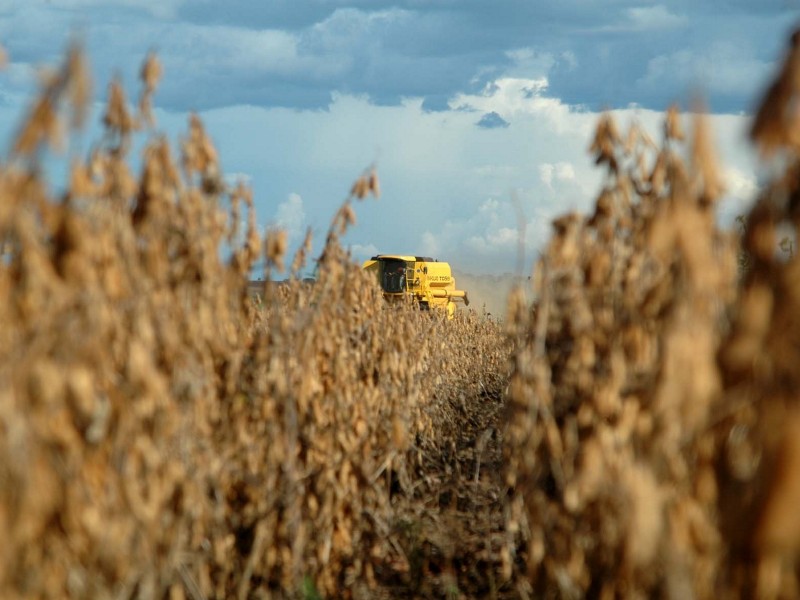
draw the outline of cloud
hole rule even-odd
[[[492,112],[484,114],[476,124],[479,127],[488,129],[499,128],[507,128],[510,124],[496,112],[492,111]]]
[[[455,215],[443,223],[434,231],[426,231],[421,237],[421,252],[449,262],[464,272],[475,274],[480,273],[508,273],[514,271],[517,252],[520,245],[520,233],[523,223],[517,223],[517,215],[511,198],[488,198],[482,202],[476,211],[462,215]],[[527,245],[528,239],[522,244]]]
[[[306,222],[306,215],[302,198],[297,193],[291,193],[286,201],[278,205],[275,220],[275,226],[285,230],[287,234],[290,243],[300,241],[304,233]]]
[[[234,186],[240,183],[244,184],[246,186],[251,186],[253,179],[251,175],[246,173],[234,172],[230,172],[225,174],[224,178],[226,183],[230,186]]]
[[[514,169],[493,168],[489,165],[480,168],[509,182],[518,180],[522,185],[509,187],[505,192],[488,197],[473,208],[460,211],[425,232],[420,238],[423,251],[449,260],[465,271],[475,273],[513,272],[516,268],[518,251],[522,247],[525,257],[523,272],[527,273],[532,263],[551,235],[551,224],[554,218],[567,212],[589,212],[600,187],[602,173],[579,158],[588,143],[589,135],[582,139],[584,113],[549,111],[545,106],[540,113],[532,112],[521,122],[523,126],[535,122],[538,126],[538,147],[550,149],[549,153],[532,151],[528,170],[520,164]],[[743,212],[755,193],[755,165],[740,133],[746,127],[746,117],[729,116],[711,117],[724,167],[724,179],[729,182],[729,190],[720,207],[720,221],[727,226],[731,212]],[[638,109],[614,111],[620,129],[624,132],[635,121],[657,141],[663,118],[660,113]],[[574,155],[574,160],[547,160],[557,148],[565,150],[564,155]],[[504,139],[504,145],[516,149],[515,136],[510,129]],[[510,154],[502,154],[497,158],[515,164]],[[538,155],[545,159],[537,163],[534,158]],[[476,193],[487,189],[476,185]],[[588,115],[592,119],[597,119],[597,115]],[[541,126],[549,122],[548,129]]]
[[[644,31],[655,30],[662,31],[666,29],[685,27],[690,22],[686,16],[673,14],[664,5],[654,5],[656,6],[638,7],[631,7],[626,10],[626,15],[633,29],[640,31]]]
[[[58,9],[78,12],[82,11],[118,9],[132,9],[143,12],[157,19],[168,20],[176,17],[180,8],[187,0],[59,0],[55,3]]]
[[[118,71],[126,82],[134,82],[144,53],[155,48],[163,61],[166,76],[156,101],[170,110],[200,110],[245,104],[256,106],[325,109],[334,93],[368,97],[375,104],[399,105],[407,98],[420,98],[428,110],[447,110],[447,100],[461,94],[479,94],[487,82],[504,79],[547,80],[549,92],[567,104],[596,110],[635,104],[661,110],[685,92],[686,78],[680,69],[689,65],[689,78],[696,77],[693,58],[718,57],[701,72],[713,75],[712,99],[721,110],[738,111],[749,109],[746,78],[763,74],[763,66],[772,64],[796,15],[779,8],[778,0],[759,2],[731,1],[725,14],[708,9],[703,3],[653,4],[624,0],[607,5],[571,0],[545,5],[506,0],[491,3],[341,0],[318,2],[237,0],[234,6],[206,1],[166,0],[67,0],[23,3],[0,2],[0,34],[14,61],[34,65],[55,60],[72,32],[84,36],[92,52],[101,95],[111,75]],[[713,53],[712,49],[728,42],[735,51]],[[658,82],[678,82],[680,90]]]
[[[758,191],[758,187],[755,174],[753,173],[747,173],[732,167],[724,169],[723,180],[726,186],[726,197],[752,200]]]
[[[549,187],[551,187],[553,178],[554,166],[548,163],[544,163],[539,166],[540,179],[543,183]]]
[[[471,273],[515,273],[520,246],[524,251],[523,275],[530,272],[531,264],[550,236],[552,219],[567,211],[589,211],[604,177],[586,151],[599,114],[577,109],[550,95],[546,79],[500,78],[474,92],[464,92],[453,97],[447,110],[426,113],[420,99],[408,99],[399,106],[379,105],[360,95],[336,94],[323,110],[296,110],[241,105],[205,111],[201,115],[219,150],[226,172],[251,175],[259,223],[281,226],[290,233],[290,255],[301,241],[307,226],[313,227],[315,253],[320,251],[329,223],[356,176],[375,163],[383,190],[382,198],[355,204],[358,221],[343,240],[358,261],[378,253],[427,254],[449,262],[457,269]],[[757,180],[752,159],[745,151],[746,117],[733,115],[711,117],[722,162],[733,184],[719,210],[724,216],[743,207]],[[643,108],[613,111],[622,132],[635,119],[658,141],[663,115]],[[158,110],[159,125],[175,136],[186,131],[186,115]],[[474,125],[478,116],[494,112],[515,126],[487,131]]]
[[[547,52],[531,47],[523,47],[507,51],[506,56],[511,60],[511,64],[505,69],[503,74],[507,76],[529,78],[546,78],[549,73],[560,61],[564,61],[574,67],[575,65],[575,56],[568,52],[564,52],[558,59],[551,52]]]
[[[531,79],[503,77],[488,83],[480,93],[474,94],[458,93],[449,103],[450,109],[461,110],[472,110],[481,111],[486,114],[494,113],[504,119],[510,119],[517,115],[539,115],[550,119],[557,120],[570,112],[569,106],[563,104],[557,99],[544,95],[548,88],[548,82],[546,78]]]
[[[560,181],[567,181],[575,179],[575,170],[572,164],[565,162],[561,162],[556,164],[546,163],[539,164],[539,171],[541,180],[549,189],[553,190],[553,182],[554,178]]]
[[[717,96],[734,96],[741,93],[743,89],[752,89],[755,82],[763,81],[770,72],[772,66],[769,62],[752,58],[735,45],[728,43],[720,43],[712,46],[707,53],[700,54],[684,49],[655,57],[649,60],[644,76],[637,81],[637,86],[648,93],[654,93],[659,89],[671,89],[684,94],[692,88],[706,95]]]
[[[716,111],[741,109],[750,102],[782,46],[775,27],[790,21],[785,14],[740,4],[733,16],[713,14],[688,2],[677,9],[626,1],[595,7],[573,0],[545,5],[498,0],[498,4],[437,2],[270,2],[240,1],[235,12],[222,3],[171,3],[172,18],[119,3],[89,12],[87,0],[73,0],[74,9],[60,11],[40,3],[19,4],[0,15],[0,36],[7,40],[13,64],[0,78],[0,128],[15,121],[8,116],[39,61],[59,56],[77,13],[83,20],[100,96],[110,75],[118,68],[126,80],[133,81],[146,50],[156,48],[165,66],[165,79],[155,98],[160,126],[170,134],[185,132],[187,108],[198,109],[228,171],[250,175],[260,223],[285,226],[296,245],[309,225],[318,251],[331,219],[355,179],[366,167],[377,166],[383,192],[381,199],[355,204],[358,223],[343,240],[358,259],[381,252],[434,255],[463,271],[478,273],[515,272],[519,245],[523,245],[527,267],[549,238],[552,218],[566,211],[588,211],[605,175],[586,153],[601,108],[611,106],[622,130],[635,118],[658,140],[664,108],[696,80],[711,82]],[[756,185],[754,162],[745,150],[745,115],[716,115],[712,118],[730,189],[719,210],[723,216],[741,209]],[[687,34],[683,18],[703,29],[703,35]],[[615,32],[606,28],[617,22],[626,26]]]
[[[350,251],[352,258],[359,263],[361,263],[378,254],[380,254],[376,246],[372,244],[352,244],[348,246]]]
[[[292,222],[312,226],[318,251],[331,219],[353,181],[366,168],[375,163],[381,180],[382,198],[355,204],[358,221],[343,240],[360,260],[376,253],[427,254],[447,261],[463,271],[477,273],[512,272],[516,271],[521,229],[526,271],[550,236],[552,219],[568,211],[589,211],[603,179],[603,171],[595,167],[587,150],[599,114],[575,109],[550,96],[545,80],[501,79],[487,85],[477,93],[462,93],[453,98],[447,111],[425,112],[420,99],[408,99],[400,106],[380,106],[361,96],[336,94],[324,111],[297,111],[244,106],[204,112],[207,128],[220,143],[220,155],[239,172],[259,173],[253,182],[260,219],[290,221],[285,214],[304,213]],[[722,164],[739,174],[737,190],[746,195],[755,176],[753,157],[745,151],[746,116],[727,115],[711,117]],[[664,115],[639,108],[612,111],[623,134],[634,120],[659,141]],[[513,121],[515,126],[488,131],[475,127],[476,116],[491,112]],[[278,217],[274,197],[283,199]]]
[[[556,163],[556,176],[559,180],[564,181],[575,180],[575,170],[572,164],[564,162]]]
[[[749,172],[733,167],[728,167],[724,169],[722,180],[726,187],[721,204],[719,220],[722,226],[729,228],[734,227],[736,217],[746,214],[754,202],[759,189],[756,173]]]

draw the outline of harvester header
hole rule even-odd
[[[374,256],[363,263],[362,268],[369,272],[374,273],[381,287],[384,297],[391,302],[411,300],[424,310],[431,309],[446,310],[448,318],[453,318],[456,311],[456,302],[462,302],[468,306],[469,301],[466,291],[457,289],[450,265],[432,258],[422,256],[381,254]]]

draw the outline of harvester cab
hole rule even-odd
[[[456,289],[455,281],[449,264],[427,257],[400,255],[376,255],[363,263],[362,268],[374,274],[381,287],[385,299],[390,302],[411,301],[423,310],[445,310],[448,318],[452,319],[456,311],[456,302],[462,302],[468,306],[469,301],[466,291]]]

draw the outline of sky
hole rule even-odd
[[[102,104],[111,77],[121,77],[132,98],[138,93],[137,74],[147,52],[156,51],[165,73],[155,97],[157,128],[174,140],[187,130],[188,114],[198,112],[218,149],[229,181],[244,180],[252,187],[260,226],[286,228],[293,249],[310,226],[318,252],[331,219],[357,177],[374,166],[380,178],[382,196],[356,205],[357,223],[343,241],[358,261],[377,253],[421,254],[448,261],[459,271],[476,275],[526,272],[548,239],[552,219],[563,212],[588,210],[604,179],[587,152],[600,113],[613,110],[622,128],[636,121],[658,138],[664,111],[673,103],[686,110],[698,95],[706,100],[727,184],[726,197],[719,210],[720,222],[727,226],[746,209],[757,191],[759,166],[745,139],[749,118],[782,57],[791,30],[800,23],[800,0],[678,0],[667,2],[616,0],[215,0],[0,0],[0,41],[9,54],[9,65],[0,75],[0,140],[8,140],[25,112],[41,67],[58,63],[71,39],[80,39],[89,53],[97,105]],[[522,268],[518,261],[521,235],[525,254]]]

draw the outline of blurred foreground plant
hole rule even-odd
[[[798,236],[798,125],[797,120],[798,38],[795,33],[782,70],[754,119],[752,138],[764,155],[780,155],[786,170],[765,187],[745,222],[741,255],[732,235],[718,230],[713,211],[722,187],[701,109],[696,111],[691,144],[682,160],[677,150],[685,135],[676,109],[666,113],[662,146],[656,149],[634,124],[624,137],[610,115],[601,119],[591,150],[608,174],[591,216],[567,215],[554,221],[554,235],[539,265],[539,301],[532,311],[512,301],[510,326],[516,340],[507,429],[507,480],[513,491],[508,520],[507,577],[516,551],[527,562],[527,578],[519,585],[521,595],[569,597],[797,598],[800,536],[796,507],[800,505],[797,395],[800,334],[795,317],[800,280],[793,242]]]
[[[156,57],[148,56],[142,69],[143,90],[136,110],[131,110],[119,82],[111,83],[103,119],[105,134],[86,160],[74,159],[67,192],[54,198],[41,161],[48,148],[57,148],[63,132],[85,123],[90,86],[82,52],[73,47],[60,69],[42,81],[42,90],[0,171],[0,436],[0,597],[123,597],[283,597],[314,589],[323,595],[371,597],[377,577],[405,557],[393,537],[393,495],[412,494],[422,452],[437,447],[437,422],[451,414],[435,402],[479,376],[500,395],[503,339],[485,335],[486,323],[468,319],[456,328],[409,311],[386,311],[378,291],[339,245],[339,237],[355,219],[351,201],[380,193],[374,170],[360,178],[334,220],[319,263],[320,278],[313,286],[296,280],[265,286],[261,308],[252,302],[246,286],[253,266],[263,255],[270,274],[285,267],[286,242],[281,231],[259,237],[250,190],[226,186],[215,149],[198,116],[192,115],[178,155],[165,137],[147,132],[139,174],[129,166],[134,136],[153,124],[150,101],[162,72]],[[483,327],[480,355],[447,352]],[[311,246],[310,235],[291,263],[295,275],[302,269]],[[476,365],[489,366],[488,378]]]

